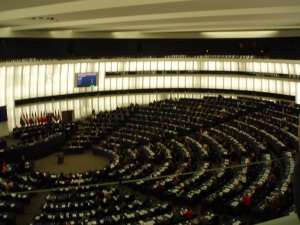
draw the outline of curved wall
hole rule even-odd
[[[144,89],[185,88],[192,90],[201,88],[225,90],[232,89],[232,90],[260,92],[294,96],[298,104],[300,100],[300,61],[276,60],[221,58],[146,58],[142,59],[107,59],[91,60],[41,61],[10,62],[0,64],[0,106],[7,105],[8,125],[10,131],[16,126],[20,125],[20,114],[38,114],[57,111],[74,110],[76,119],[90,115],[93,108],[97,111],[114,109],[118,106],[126,106],[132,103],[147,104],[152,101],[173,97],[184,97],[197,98],[203,96],[198,93],[141,93],[86,97],[78,99],[69,99],[54,101],[42,102],[35,104],[15,106],[15,101],[25,99],[36,99],[47,96],[52,96],[91,92]],[[94,88],[89,87],[79,88],[75,86],[75,74],[82,72],[98,72],[98,78],[97,84]],[[106,76],[106,72],[124,72],[137,71],[142,75],[130,75]],[[241,75],[226,75],[214,74],[212,71],[241,72]],[[174,71],[174,74],[154,74],[154,71]],[[209,74],[198,74],[193,71],[209,71]],[[186,75],[175,72],[177,71],[187,71]],[[252,73],[246,77],[243,72]],[[279,75],[287,75],[280,79]]]

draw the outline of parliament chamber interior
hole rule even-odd
[[[292,0],[285,3],[277,1],[261,6],[258,0],[251,3],[221,5],[210,3],[197,4],[193,1],[171,0],[137,2],[130,0],[112,4],[105,0],[101,6],[97,0],[40,2],[33,0],[18,5],[15,0],[10,3],[0,3],[0,148],[0,225],[114,224],[141,225],[201,224],[205,225],[298,224],[295,185],[294,170],[299,149],[300,95],[300,34],[292,19],[297,21],[300,9],[299,2]],[[276,16],[282,16],[282,25]],[[240,28],[239,18],[245,24]]]

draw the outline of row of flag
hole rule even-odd
[[[31,115],[26,113],[26,115],[23,113],[21,114],[20,119],[20,124],[22,127],[27,126],[32,126],[37,125],[44,124],[59,123],[57,122],[61,121],[61,117],[59,111],[56,112],[56,109],[54,113],[41,113],[39,117],[36,112],[34,114],[32,111]]]

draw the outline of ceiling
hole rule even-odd
[[[17,0],[0,1],[0,38],[235,38],[290,37],[300,37],[300,0],[252,0],[248,1],[242,0],[27,0],[23,1]]]

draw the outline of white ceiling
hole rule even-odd
[[[220,38],[285,37],[300,37],[300,0],[26,0],[22,1],[18,0],[2,0],[0,4],[0,37],[61,38]]]

